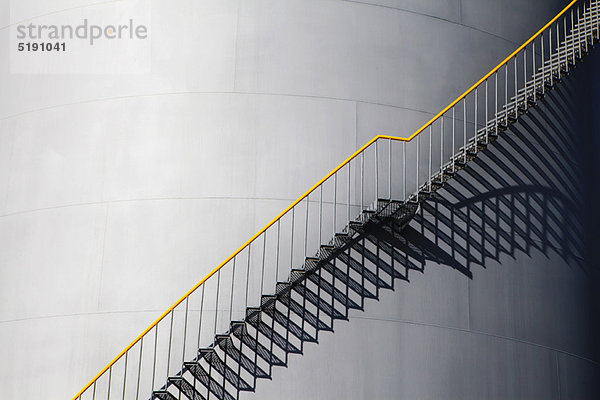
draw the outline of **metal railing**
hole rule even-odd
[[[231,321],[244,321],[246,308],[260,306],[260,294],[275,293],[276,282],[286,280],[292,267],[303,265],[305,257],[313,255],[338,232],[345,231],[348,222],[381,199],[418,202],[420,193],[428,193],[434,190],[510,124],[570,69],[600,35],[599,18],[599,0],[574,0],[532,37],[457,99],[408,138],[380,135],[368,142],[301,196],[198,283],[145,330],[77,394],[72,400],[94,399],[149,399],[154,391],[164,386],[168,377],[180,371],[184,361],[195,358],[199,348],[211,345],[216,334],[227,332]]]

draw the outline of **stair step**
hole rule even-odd
[[[351,235],[350,235],[347,233],[336,233],[334,236],[334,243],[340,247],[341,247],[347,243],[351,240]]]
[[[276,295],[262,295],[261,298],[261,308],[265,308],[270,307],[274,305],[278,298],[278,296]]]
[[[364,254],[367,259],[385,272],[391,278],[405,278],[399,273],[393,269],[391,265],[384,261],[374,253],[361,244],[357,243],[353,248],[357,249],[361,254]],[[386,289],[391,289],[392,286],[380,279],[378,284],[382,286],[379,287]]]
[[[287,353],[301,354],[301,350],[295,346],[279,333],[263,322],[259,320],[250,320],[249,323],[251,325],[259,332]]]
[[[332,327],[329,326],[322,321],[316,316],[312,313],[306,310],[306,308],[301,305],[296,301],[289,296],[283,296],[277,299],[288,308],[290,312],[292,312],[300,317],[301,317],[313,327],[319,331],[323,330],[327,331],[331,331]]]
[[[231,321],[230,324],[230,332],[236,334],[236,333],[242,335],[247,335],[247,330],[246,323],[242,321]]]
[[[300,281],[304,279],[305,275],[308,271],[307,271],[303,269],[292,268],[290,274],[290,283],[294,283]]]
[[[419,199],[424,200],[426,200],[432,197],[433,196],[433,192],[432,191],[424,190],[420,190],[418,196],[419,194]]]
[[[301,295],[312,304],[321,310],[327,315],[331,316],[335,319],[340,319],[347,320],[347,316],[343,314],[326,302],[322,301],[311,291],[303,285],[299,285],[295,287],[294,286],[294,290]]]
[[[282,313],[273,306],[269,308],[264,310],[264,312],[276,321],[280,325],[300,340],[310,342],[316,342],[316,339],[303,330],[302,327],[298,326],[295,322],[288,318]]]
[[[467,163],[473,159],[476,158],[480,150],[479,148],[475,148],[475,145],[469,142],[466,152]],[[464,155],[465,153],[463,149],[462,153],[462,157],[460,157],[463,161],[464,163]]]
[[[401,210],[404,205],[403,202],[397,201],[390,201],[388,205],[383,209],[378,212],[378,217],[391,217]]]
[[[224,387],[213,378],[197,363],[184,363],[184,367],[204,386],[212,393],[217,396],[217,398],[225,400],[236,400],[235,396],[231,395]],[[194,387],[194,386],[181,377],[174,378],[169,378],[169,381],[173,383],[177,387],[191,400],[206,400]]]
[[[457,172],[452,171],[450,167],[449,169],[447,169],[442,172],[443,174],[444,175],[449,177],[453,177],[456,173]]]
[[[307,271],[311,271],[317,268],[320,261],[321,261],[319,258],[315,257],[308,257],[305,259],[304,268]]]
[[[200,394],[194,387],[194,386],[185,379],[181,377],[169,377],[168,382],[178,388],[182,394],[186,397],[191,400],[206,400],[205,397]]]
[[[363,223],[369,220],[374,216],[376,215],[376,211],[375,210],[367,209],[363,209],[361,213],[358,217],[359,222],[361,222]]]
[[[248,333],[238,329],[233,332],[234,336],[235,336],[247,347],[259,356],[265,361],[271,365],[276,366],[286,366],[285,362],[280,359]],[[246,323],[240,322],[236,322],[239,323],[244,324]]]
[[[321,245],[319,251],[319,256],[318,256],[320,260],[325,260],[331,257],[335,252],[337,250],[336,247],[329,245]]]
[[[216,371],[238,390],[243,391],[250,391],[254,389],[246,382],[217,355],[214,349],[203,349],[199,352],[201,357],[209,363],[210,367]],[[201,375],[205,373],[210,376],[210,370],[207,372],[198,362],[186,362],[184,364],[185,368],[197,378],[200,379],[199,374]]]
[[[360,221],[350,221],[348,225],[349,229],[350,229],[355,232],[360,233],[362,233],[364,223]]]
[[[176,397],[167,391],[165,390],[161,390],[157,391],[154,391],[152,397],[154,398],[152,399],[169,400],[178,400]]]
[[[282,295],[290,291],[291,287],[291,284],[288,282],[277,282],[276,285],[276,291],[275,289],[276,295]]]
[[[240,378],[238,377],[236,372],[232,369],[219,357],[214,348],[210,348],[206,349],[199,349],[199,356],[206,360],[212,368],[216,369],[215,370],[235,387],[239,390],[244,391],[252,390],[252,387]]]
[[[346,253],[343,253],[337,258],[345,264],[348,265],[357,272],[364,277],[364,279],[368,281],[372,284],[377,287],[383,287],[387,285],[387,284],[376,276],[373,272],[366,268],[363,268],[362,265],[355,260]],[[375,295],[369,292],[365,288],[361,288],[368,298],[375,298]],[[360,248],[352,247],[356,250],[360,252]]]
[[[217,335],[217,343],[220,348],[225,353],[235,361],[243,368],[249,373],[253,376],[257,378],[270,378],[270,375],[259,367],[254,361],[249,358],[234,345],[232,338],[228,335]]]
[[[342,292],[321,277],[316,276],[318,275],[313,275],[310,280],[336,300],[342,304],[344,304],[348,307],[354,309],[362,309],[359,305],[350,299]],[[339,269],[335,268],[329,263],[323,266],[324,269],[331,274],[339,281],[344,282],[345,275]],[[355,292],[360,293],[358,291],[362,289],[359,284],[350,278],[349,277],[348,284],[353,284]]]
[[[249,307],[246,310],[246,320],[248,321],[253,320],[260,319],[261,308]]]

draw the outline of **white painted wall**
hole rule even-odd
[[[322,0],[147,0],[151,13],[151,72],[135,74],[11,74],[8,62],[0,63],[0,312],[0,391],[5,399],[68,399],[169,305],[312,184],[377,133],[408,135],[495,65],[558,11],[565,1],[398,0],[362,1]],[[31,4],[31,12],[18,18],[40,20],[44,14],[119,12],[120,2],[101,3],[71,10],[81,2],[58,0]],[[8,0],[0,2],[0,60],[8,60],[11,17]]]

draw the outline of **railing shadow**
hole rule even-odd
[[[344,244],[339,246],[323,246],[322,251],[329,252],[327,257],[308,259],[304,269],[292,270],[289,282],[280,282],[274,295],[262,296],[260,307],[248,309],[244,321],[232,322],[229,332],[217,336],[212,346],[200,350],[196,358],[184,364],[184,368],[160,391],[154,393],[155,398],[174,400],[184,396],[191,399],[238,399],[241,393],[255,390],[258,378],[270,379],[273,366],[288,366],[291,354],[302,354],[305,343],[317,343],[321,332],[333,331],[335,320],[347,320],[351,310],[363,310],[367,299],[379,300],[380,290],[396,290],[396,280],[409,281],[411,271],[424,272],[427,264],[432,262],[450,267],[472,279],[472,268],[485,268],[488,262],[502,263],[506,256],[513,258],[530,256],[534,250],[551,257],[559,257],[568,265],[589,272],[584,256],[585,231],[581,164],[577,163],[580,146],[570,108],[568,88],[560,87],[547,95],[514,125],[419,207],[410,221],[397,215],[372,217],[368,222],[358,225],[351,234],[336,236]]]

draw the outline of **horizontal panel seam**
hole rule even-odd
[[[352,316],[351,319],[359,319],[376,321],[397,323],[429,327],[440,329],[450,330],[482,336],[491,337],[509,341],[517,342],[531,346],[538,347],[551,351],[554,351],[592,363],[600,367],[600,362],[595,361],[586,357],[563,350],[537,343],[525,340],[502,335],[481,331],[470,329],[428,323],[412,321],[409,320],[395,319],[377,318],[360,316]]]

